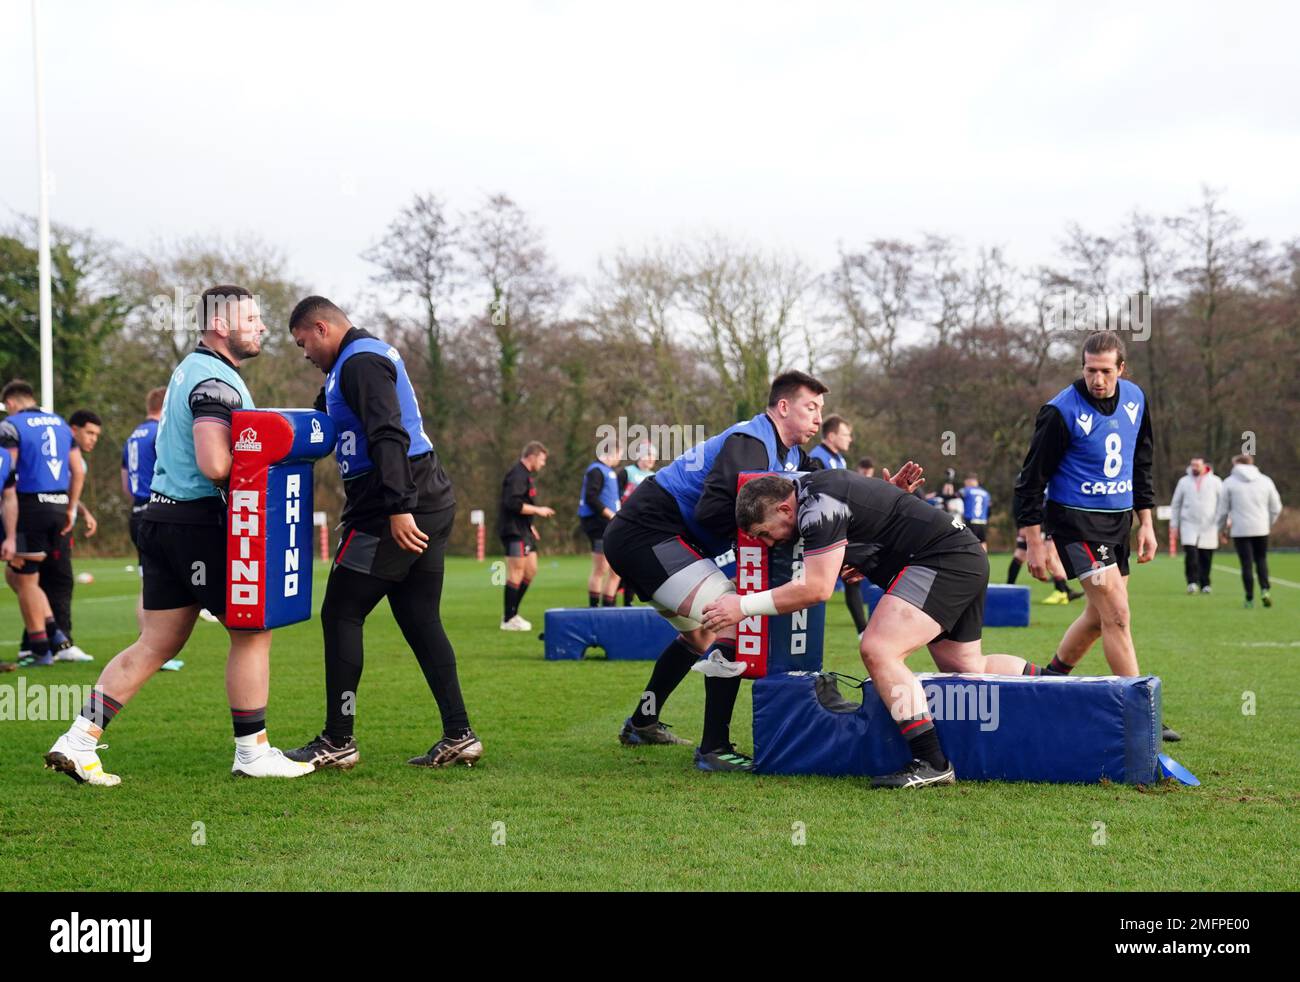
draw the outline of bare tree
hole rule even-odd
[[[685,321],[682,257],[676,249],[655,247],[638,256],[621,249],[608,261],[601,260],[587,307],[592,326],[607,348],[614,350],[630,344],[640,353],[641,362],[627,378],[628,397],[653,396],[657,404],[671,419],[682,420],[690,395],[680,383],[683,363],[694,354],[688,344]]]
[[[1266,242],[1243,238],[1241,220],[1220,206],[1220,192],[1204,186],[1200,203],[1183,215],[1167,220],[1167,225],[1184,245],[1185,264],[1176,273],[1188,290],[1184,306],[1187,332],[1200,374],[1199,415],[1204,422],[1203,445],[1211,455],[1226,455],[1229,447],[1224,401],[1229,395],[1229,382],[1248,360],[1264,355],[1256,343],[1266,330],[1266,323],[1259,315],[1253,295],[1274,271]]]
[[[774,371],[787,366],[806,336],[807,321],[800,306],[814,279],[799,257],[760,253],[715,236],[684,252],[685,271],[682,281],[683,302],[703,327],[703,342],[713,369],[731,404],[731,415],[737,420],[753,414],[766,405],[766,396]]]
[[[839,312],[844,319],[849,347],[850,370],[874,362],[888,372],[893,365],[904,322],[914,314],[917,247],[899,240],[875,240],[862,252],[840,252],[839,263],[830,280],[830,287]]]
[[[534,226],[524,211],[509,196],[499,193],[490,195],[479,208],[464,218],[462,245],[475,294],[485,303],[477,327],[490,332],[496,342],[496,385],[500,412],[494,440],[499,455],[512,445],[511,432],[522,398],[520,374],[528,334],[536,332],[557,310],[566,285],[554,267],[546,249],[541,231]]]
[[[444,204],[435,194],[417,194],[390,224],[383,238],[362,254],[362,258],[380,268],[372,278],[373,282],[395,286],[398,299],[414,299],[421,309],[427,376],[426,404],[428,408],[428,424],[438,438],[445,432],[451,413],[445,349],[448,342],[448,313],[456,292],[458,269],[455,250],[458,232],[447,216]]]

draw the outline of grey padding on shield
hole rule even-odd
[[[919,609],[923,609],[936,577],[937,571],[931,568],[916,566],[908,566],[888,591],[889,595],[905,601]]]
[[[670,611],[679,611],[698,587],[712,577],[719,577],[729,586],[730,582],[716,565],[709,560],[693,559],[690,565],[672,574],[654,593],[652,599],[658,605]]]

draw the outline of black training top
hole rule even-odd
[[[845,563],[853,567],[884,588],[904,566],[941,553],[966,550],[979,544],[959,517],[936,509],[893,484],[878,478],[867,478],[847,469],[822,470],[795,480],[798,528],[803,540],[805,558],[845,546]]]
[[[409,459],[410,437],[402,422],[402,412],[396,389],[397,375],[394,363],[380,353],[364,352],[347,359],[339,374],[339,385],[344,399],[365,428],[370,456],[375,465],[372,470],[344,481],[346,500],[342,520],[352,525],[380,524],[393,514],[434,512],[455,505],[454,491],[435,451]],[[348,344],[358,339],[374,337],[370,333],[355,327],[347,332],[339,349],[339,356]],[[325,411],[325,394],[323,386],[315,404],[316,410]]]
[[[536,490],[533,476],[520,459],[506,474],[502,483],[498,520],[498,534],[500,538],[525,538],[531,534],[532,516],[520,514],[523,504],[535,504]]]

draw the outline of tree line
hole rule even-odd
[[[1000,243],[970,247],[939,233],[841,244],[831,269],[814,269],[800,256],[712,234],[613,252],[584,280],[560,270],[532,216],[506,194],[493,194],[461,212],[433,193],[417,194],[359,254],[374,284],[361,298],[335,297],[355,322],[391,342],[403,353],[435,444],[456,485],[461,514],[453,546],[472,550],[471,507],[494,515],[501,478],[527,440],[540,439],[552,451],[538,493],[559,515],[540,529],[549,551],[584,549],[576,518],[578,488],[602,427],[665,424],[710,433],[762,410],[770,377],[786,368],[809,370],[831,386],[826,407],[854,425],[854,453],[891,467],[910,457],[925,466],[933,486],[947,467],[978,472],[994,497],[995,542],[1007,542],[1011,491],[1039,406],[1078,375],[1081,339],[1095,327],[1115,326],[1127,340],[1130,376],[1148,392],[1156,439],[1155,480],[1159,501],[1167,502],[1190,456],[1204,453],[1225,477],[1234,453],[1253,452],[1287,499],[1300,485],[1300,443],[1291,432],[1300,404],[1293,381],[1300,358],[1300,238],[1279,244],[1252,238],[1215,190],[1181,213],[1162,217],[1135,210],[1107,227],[1066,226],[1053,265],[1016,266]],[[287,316],[296,300],[314,291],[278,248],[257,237],[179,240],[133,251],[87,230],[55,227],[52,250],[56,411],[92,408],[105,422],[84,495],[102,530],[81,548],[110,555],[127,553],[126,516],[118,475],[122,442],[144,414],[144,393],[164,382],[196,338],[192,302],[209,284],[240,283],[258,295],[270,331],[244,373],[259,405],[310,406],[322,381],[287,335]],[[32,223],[21,220],[0,234],[0,377],[39,379],[37,261]],[[329,460],[316,467],[317,506],[338,519],[342,488]],[[1300,543],[1300,523],[1283,517],[1280,542]]]

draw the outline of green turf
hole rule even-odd
[[[65,722],[0,721],[0,889],[768,889],[1297,889],[1300,792],[1300,587],[1274,584],[1275,608],[1243,610],[1236,575],[1217,570],[1214,596],[1185,596],[1180,561],[1162,557],[1133,575],[1134,629],[1143,668],[1163,677],[1166,716],[1186,737],[1173,751],[1204,783],[1200,788],[965,783],[918,793],[869,792],[860,780],[701,774],[691,768],[691,748],[623,748],[615,736],[647,678],[649,663],[545,662],[536,635],[499,632],[500,596],[489,565],[453,560],[443,607],[473,721],[487,748],[479,768],[431,772],[404,764],[438,736],[430,695],[385,606],[372,615],[357,722],[363,763],[351,773],[326,772],[290,782],[236,781],[229,776],[232,748],[223,684],[224,630],[200,623],[181,672],[155,677],[111,726],[103,759],[124,781],[117,789],[87,788],[41,768],[41,757]],[[90,683],[107,657],[134,638],[134,577],[119,561],[79,562],[97,581],[76,591],[76,637],[98,663],[27,670],[29,681]],[[315,621],[276,632],[268,726],[274,743],[288,749],[318,732],[323,694],[319,627]],[[1078,608],[1035,606],[1030,629],[990,629],[985,647],[1043,660]],[[583,600],[586,561],[545,558],[523,611],[540,630],[543,609]],[[827,667],[852,673],[860,668],[848,613],[837,597],[828,613]],[[664,714],[684,736],[699,736],[702,681],[692,674]],[[11,652],[18,633],[16,606],[6,600],[0,622],[3,651]],[[1272,556],[1275,576],[1300,584],[1300,555]],[[744,687],[732,733],[749,749],[750,700]],[[207,844],[193,845],[195,822],[203,822]],[[1241,712],[1247,691],[1255,693],[1256,714]],[[793,845],[795,823],[803,823],[807,844]],[[995,580],[1005,571],[1006,557],[993,557]],[[1104,669],[1096,652],[1084,669]],[[912,667],[933,669],[923,652]]]

